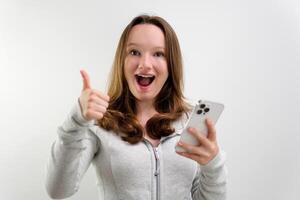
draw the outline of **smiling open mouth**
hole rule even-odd
[[[148,86],[152,83],[155,78],[155,76],[151,75],[135,75],[135,77],[137,81],[138,84],[142,86]]]

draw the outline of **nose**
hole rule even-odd
[[[151,56],[147,54],[143,54],[145,55],[142,55],[139,63],[139,67],[137,68],[143,68],[141,69],[147,70],[151,69],[152,65]]]

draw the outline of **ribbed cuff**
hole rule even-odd
[[[220,150],[218,154],[209,162],[205,165],[200,165],[201,171],[208,172],[212,172],[217,169],[223,166],[225,162],[226,158],[226,156],[225,152]]]
[[[72,107],[72,108],[66,120],[63,124],[62,126],[64,131],[70,131],[79,129],[92,126],[96,123],[95,122],[94,120],[86,120],[82,115],[80,105],[78,100]]]

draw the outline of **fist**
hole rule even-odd
[[[88,73],[83,70],[80,71],[83,81],[83,87],[81,95],[79,98],[80,107],[81,107],[82,116],[87,120],[97,120],[101,119],[106,111],[109,104],[109,96],[97,90],[91,88],[90,79]]]

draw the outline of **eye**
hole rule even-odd
[[[130,49],[129,54],[135,56],[139,56],[140,54],[140,52],[134,49],[132,50],[131,51]]]
[[[166,55],[162,52],[155,52],[154,55],[156,57],[164,57]]]

